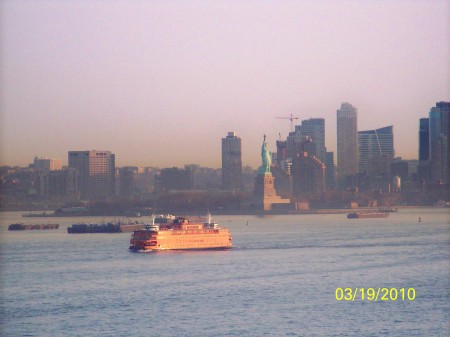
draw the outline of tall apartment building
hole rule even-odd
[[[79,184],[80,194],[82,199],[100,199],[114,195],[115,187],[115,155],[108,151],[69,151],[68,156],[68,163],[70,168],[78,169],[79,175]]]
[[[340,108],[337,112],[337,161],[338,175],[340,179],[344,178],[345,176],[357,174],[358,172],[358,144],[357,121],[357,109],[349,103],[342,103]]]
[[[241,142],[241,138],[236,136],[235,132],[228,132],[227,138],[222,138],[222,188],[231,190],[236,189],[242,189],[242,161]]]
[[[377,129],[358,132],[358,158],[359,156],[358,167],[360,173],[375,174],[388,174],[389,172],[390,163],[394,157],[393,125]]]
[[[429,113],[429,133],[430,139],[429,143],[430,147],[429,158],[430,162],[431,180],[434,183],[438,183],[436,182],[447,184],[450,182],[450,108],[450,102],[437,102],[435,107],[432,107]]]

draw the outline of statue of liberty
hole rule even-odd
[[[264,135],[264,140],[262,145],[261,156],[262,160],[262,164],[259,169],[258,172],[259,174],[263,174],[270,173],[271,159],[271,154],[269,150],[268,152],[266,141],[266,135]]]

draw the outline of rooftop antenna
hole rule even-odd
[[[274,118],[281,119],[286,119],[290,120],[291,124],[291,132],[293,132],[293,124],[294,120],[296,120],[300,118],[298,117],[294,117],[292,113],[291,112],[290,117],[276,117]]]

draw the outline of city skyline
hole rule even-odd
[[[367,2],[343,1],[338,3],[309,1],[293,2],[200,2],[190,1],[177,3],[155,2],[25,2],[3,1],[0,6],[2,33],[0,100],[1,136],[0,165],[29,165],[35,156],[66,159],[67,151],[108,150],[116,154],[118,168],[126,165],[168,167],[194,163],[209,167],[221,168],[221,138],[232,130],[242,139],[242,165],[260,166],[260,141],[265,133],[270,150],[275,153],[279,132],[284,140],[290,131],[290,121],[275,118],[292,114],[301,120],[325,118],[325,147],[336,154],[336,112],[344,101],[358,109],[358,130],[374,130],[393,124],[395,132],[395,155],[408,159],[418,159],[419,119],[428,116],[430,108],[440,101],[450,101],[449,3],[445,1],[407,2]]]

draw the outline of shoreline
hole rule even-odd
[[[390,207],[368,207],[348,208],[326,209],[293,210],[272,210],[268,211],[258,210],[214,210],[212,212],[215,216],[226,215],[254,215],[258,216],[273,215],[311,215],[315,214],[319,215],[332,214],[344,214],[353,212],[370,211],[378,211],[381,209],[393,209],[393,211],[387,211],[396,213],[397,210],[418,208],[421,209],[435,209],[446,208],[442,206],[392,206]],[[47,211],[30,211],[32,212],[23,213],[21,217],[29,217],[36,218],[49,217],[54,218],[58,217],[62,218],[73,217],[94,217],[117,216],[131,218],[147,217],[152,215],[132,216],[112,212],[98,213],[94,212],[66,213],[68,214],[55,213]],[[207,214],[207,210],[178,210],[180,211],[168,212],[161,212],[163,213],[191,215]],[[2,210],[0,212],[25,212],[20,210]]]

